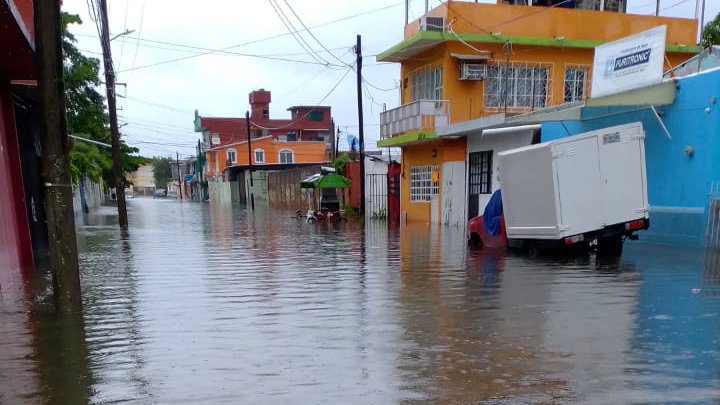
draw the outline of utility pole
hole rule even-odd
[[[180,153],[176,151],[176,161],[177,169],[178,189],[178,195],[181,203],[183,199],[182,194],[182,185],[180,167],[179,154]]]
[[[360,205],[360,212],[363,217],[365,214],[365,166],[364,143],[363,107],[362,90],[362,62],[361,39],[361,35],[357,35],[356,40],[355,52],[357,57],[356,61],[357,87],[358,113],[359,135],[360,175],[360,192],[361,196]]]
[[[249,111],[246,111],[246,121],[248,140],[248,168],[250,188],[250,200],[251,210],[255,210],[254,197],[253,169],[252,160],[251,133],[250,120],[250,116]]]
[[[660,8],[660,0],[656,0],[656,8],[655,15],[658,16],[659,16]]]
[[[334,152],[334,153],[336,160],[339,152],[339,151],[340,131],[339,125],[336,129],[335,147]]]
[[[117,112],[115,86],[115,75],[113,65],[110,42],[108,17],[106,0],[99,0],[101,24],[101,45],[102,45],[106,87],[109,115],[111,136],[113,172],[115,181],[119,226],[125,229],[128,225],[127,209],[125,195],[124,179],[121,160],[120,141],[120,136],[117,118]]]
[[[33,1],[35,33],[37,73],[39,92],[40,117],[39,122],[42,135],[42,169],[49,249],[49,261],[56,307],[61,313],[80,313],[82,309],[81,292],[74,217],[69,156],[71,139],[67,136],[61,31],[60,0],[49,1]]]

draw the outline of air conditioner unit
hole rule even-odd
[[[425,16],[420,19],[420,31],[439,32],[443,32],[445,26],[443,17],[435,17]]]
[[[486,76],[486,65],[479,63],[462,63],[461,68],[460,76],[459,80],[484,80]]]

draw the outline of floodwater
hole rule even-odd
[[[494,404],[720,404],[720,261],[697,250],[678,250],[629,242],[622,259],[603,262],[593,256],[559,259],[467,250],[462,230],[429,231],[424,225],[391,230],[379,223],[308,224],[283,212],[260,210],[249,216],[242,207],[223,207],[163,200],[135,199],[129,203],[131,227],[126,235],[116,229],[114,211],[108,207],[78,220],[84,306],[83,317],[54,317],[36,282],[21,280],[3,271],[0,294],[0,403],[75,404],[87,403],[188,404],[317,404],[459,403]]]

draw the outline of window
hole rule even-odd
[[[296,141],[297,139],[297,132],[293,131],[289,131],[286,136],[286,140],[289,141]]]
[[[412,91],[412,101],[425,100],[442,100],[443,76],[443,70],[442,66],[431,69],[428,65],[412,73],[412,82],[413,86]]]
[[[502,108],[506,107],[518,109],[543,108],[548,105],[549,75],[549,67],[545,65],[525,63],[511,63],[509,67],[502,62],[489,63],[486,69],[486,78],[484,82],[484,106],[490,108]]]
[[[237,154],[235,149],[227,149],[226,154],[226,158],[227,164],[233,164],[237,162]]]
[[[308,120],[311,121],[323,121],[323,112],[321,111],[310,111],[308,114]]]
[[[492,163],[493,151],[482,151],[482,152],[469,153],[469,195],[492,194]]]
[[[264,150],[262,149],[256,149],[254,150],[255,158],[255,163],[259,164],[263,164],[265,163],[264,158]]]
[[[433,181],[433,173],[438,173],[438,165],[427,165],[423,166],[414,166],[410,168],[410,202],[426,202],[430,201],[431,197],[439,194],[438,181]]]
[[[286,150],[281,150],[279,153],[279,163],[282,164],[289,164],[294,163],[294,155],[292,150],[290,150],[284,149]]]
[[[263,109],[263,118],[268,119],[269,119],[269,110],[267,109]]]
[[[584,67],[568,67],[565,69],[564,88],[564,102],[570,102],[581,101],[586,98],[587,90],[588,69]]]

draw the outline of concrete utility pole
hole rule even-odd
[[[59,311],[66,313],[78,313],[82,312],[81,292],[73,207],[70,167],[69,163],[70,139],[67,135],[67,129],[65,109],[60,7],[60,0],[33,1],[35,33],[37,73],[41,119],[39,123],[41,128],[43,149],[42,160],[42,176],[45,188],[44,192],[49,249],[49,262],[53,285],[55,304]]]
[[[360,175],[360,192],[361,196],[360,205],[360,211],[361,215],[365,216],[365,166],[364,143],[363,107],[362,90],[362,63],[361,40],[361,35],[357,35],[356,40],[355,52],[357,57],[356,61],[357,87],[358,113],[359,135]]]
[[[103,56],[109,115],[111,136],[112,154],[113,171],[115,182],[116,193],[119,222],[120,228],[126,228],[128,225],[128,221],[124,187],[124,179],[121,160],[120,141],[120,136],[117,118],[116,96],[115,89],[115,75],[113,65],[110,42],[108,17],[106,0],[99,0],[101,25],[101,43],[103,52]]]
[[[250,115],[249,111],[246,111],[246,122],[248,141],[248,167],[250,190],[250,200],[251,210],[255,210],[254,197],[253,169],[252,159],[251,134]]]

